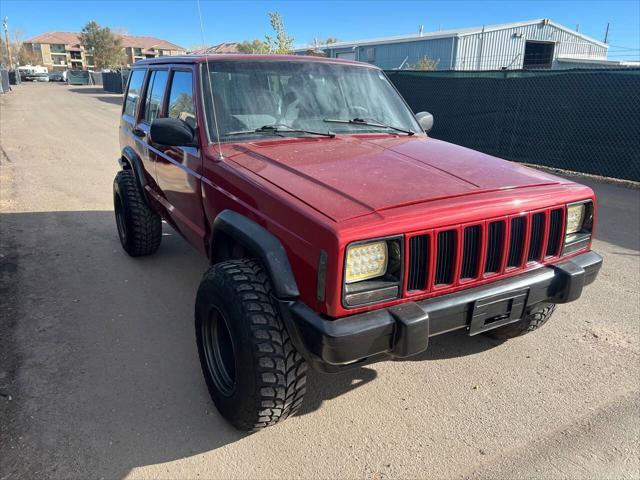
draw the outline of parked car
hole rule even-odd
[[[430,337],[455,330],[507,339],[536,330],[549,320],[556,305],[576,300],[597,275],[603,259],[591,249],[597,202],[590,187],[428,137],[434,118],[425,112],[414,115],[381,70],[374,66],[351,61],[311,57],[225,55],[168,57],[136,62],[129,77],[120,122],[121,168],[113,184],[116,225],[123,249],[133,257],[154,254],[161,244],[163,218],[212,264],[202,278],[195,300],[195,334],[201,365],[210,394],[222,415],[240,430],[256,430],[276,423],[297,412],[304,398],[308,365],[322,372],[338,372],[385,358],[404,358],[426,351]]]
[[[66,80],[66,71],[62,72],[53,72],[49,74],[49,81],[58,82],[65,82]]]
[[[26,81],[39,82],[49,82],[50,78],[49,79],[49,74],[43,73],[27,73],[26,75],[21,78]]]

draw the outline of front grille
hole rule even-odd
[[[407,290],[421,290],[425,288],[426,284],[428,268],[428,239],[427,235],[420,235],[411,238],[409,242],[409,253],[411,260],[408,273]]]
[[[476,225],[465,228],[464,233],[463,256],[461,271],[461,278],[466,279],[475,278],[478,274],[478,267],[480,259],[481,225]]]
[[[516,217],[511,220],[511,233],[509,245],[509,251],[507,264],[507,268],[515,267],[519,266],[522,262],[525,238],[526,218],[524,217]]]
[[[561,248],[564,223],[564,208],[554,208],[532,213],[523,213],[517,217],[493,219],[484,223],[479,219],[477,225],[451,227],[433,234],[429,231],[409,237],[407,241],[408,262],[406,291],[416,293],[428,291],[434,287],[442,288],[451,285],[456,285],[461,281],[472,284],[488,275],[500,277],[506,271],[522,270],[532,267],[526,262],[538,262],[546,258],[558,256]],[[429,265],[434,265],[431,271]]]
[[[455,265],[456,245],[456,232],[453,230],[439,232],[437,239],[437,254],[435,280],[436,285],[452,284]]]
[[[529,262],[539,260],[542,252],[542,247],[544,239],[543,236],[544,230],[545,214],[541,212],[533,215],[532,218],[532,222],[530,238],[529,251],[527,259]]]
[[[485,273],[495,273],[499,271],[502,262],[504,246],[504,221],[497,221],[489,224],[488,233],[488,242],[486,262],[485,269]]]
[[[563,218],[563,209],[556,209],[551,212],[550,218],[549,235],[546,253],[546,257],[555,256],[558,254],[561,243],[561,237],[563,225],[562,226]]]

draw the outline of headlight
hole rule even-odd
[[[568,204],[566,208],[566,219],[564,245],[562,255],[566,255],[584,249],[590,244],[593,226],[594,206],[591,200],[584,201]]]
[[[388,259],[387,250],[387,244],[384,240],[379,242],[350,246],[347,250],[346,260],[345,283],[352,283],[378,277],[383,275],[387,268]]]
[[[585,213],[585,203],[571,205],[567,207],[567,214],[566,235],[578,233],[582,229]]]
[[[353,243],[346,248],[345,257],[342,301],[346,308],[373,304],[400,297],[403,265],[403,238],[399,235]]]

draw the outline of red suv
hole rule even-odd
[[[590,250],[595,218],[595,194],[586,186],[428,137],[433,120],[428,112],[414,115],[381,70],[369,64],[313,57],[228,55],[168,57],[137,62],[131,72],[120,121],[121,169],[114,181],[115,214],[121,246],[132,256],[150,255],[159,249],[163,219],[209,259],[211,266],[202,278],[195,305],[196,340],[205,379],[213,400],[224,417],[240,429],[253,430],[274,424],[297,411],[304,397],[307,365],[324,372],[336,372],[388,357],[407,357],[425,351],[432,336],[463,328],[471,335],[487,333],[504,340],[534,330],[546,322],[557,304],[577,300],[584,286],[594,281],[603,259]]]

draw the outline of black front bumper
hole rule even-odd
[[[313,367],[323,372],[333,372],[371,362],[386,356],[403,357],[414,355],[426,350],[429,337],[455,330],[465,328],[473,335],[517,321],[530,309],[541,303],[567,303],[580,297],[584,285],[594,282],[602,263],[602,258],[596,252],[587,252],[555,265],[545,267],[493,283],[417,302],[408,302],[394,306],[338,319],[332,319],[319,315],[300,301],[280,301],[282,315],[294,345]]]

